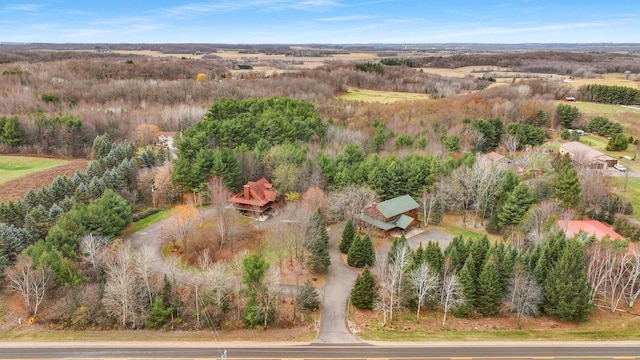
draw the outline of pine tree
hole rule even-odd
[[[388,253],[387,254],[387,259],[388,263],[393,264],[396,262],[395,256],[400,253],[397,249],[407,248],[408,251],[405,253],[410,253],[410,248],[407,240],[403,233],[399,239],[397,238],[393,240],[392,245]]]
[[[452,263],[456,270],[456,271],[460,271],[462,267],[463,267],[469,253],[470,246],[464,239],[461,235],[454,237],[445,250],[444,254],[451,259]]]
[[[567,208],[576,208],[580,201],[581,185],[576,169],[571,165],[565,165],[559,167],[552,183],[552,187],[554,191],[554,195],[560,202],[562,207]]]
[[[444,259],[443,253],[438,243],[436,242],[429,241],[426,248],[423,253],[424,260],[430,267],[434,272],[439,274],[441,271]]]
[[[375,307],[378,297],[379,297],[377,283],[375,279],[367,267],[365,267],[364,271],[358,275],[352,288],[350,297],[353,304],[355,306],[362,309],[372,309]]]
[[[24,137],[23,132],[17,117],[8,117],[5,122],[1,132],[0,141],[1,141],[12,147],[18,146],[24,142]]]
[[[174,311],[174,307],[164,307],[162,299],[157,295],[154,299],[152,307],[149,309],[146,321],[145,322],[145,327],[155,329],[160,327],[164,325],[168,320],[170,316]]]
[[[470,245],[470,253],[473,257],[474,262],[475,266],[474,274],[480,274],[483,266],[488,256],[489,251],[491,246],[489,242],[488,237],[486,235],[478,239],[474,239],[469,241]]]
[[[501,280],[501,275],[498,270],[497,258],[493,256],[486,260],[483,267],[479,275],[477,285],[477,298],[476,305],[479,312],[485,316],[492,316],[498,314],[499,306],[502,298],[502,294],[504,286]]]
[[[339,249],[343,254],[347,254],[356,234],[354,225],[352,220],[350,218],[346,224],[342,234],[341,243],[340,241]]]
[[[566,242],[566,238],[564,232],[557,232],[549,235],[545,241],[540,247],[539,254],[533,270],[534,275],[539,284],[542,285],[545,283],[548,273],[555,265],[558,260]]]
[[[306,265],[309,270],[313,273],[322,273],[326,272],[331,263],[330,256],[327,247],[322,238],[319,238],[314,240],[312,244],[308,247],[309,251],[309,255],[307,258]]]
[[[295,304],[297,308],[304,312],[309,312],[314,311],[318,309],[320,305],[319,295],[316,289],[313,285],[310,280],[307,280],[301,289],[296,298]]]
[[[498,215],[498,226],[510,226],[514,227],[520,224],[524,216],[535,199],[529,187],[526,183],[522,182],[516,186],[512,192],[510,193],[502,207],[501,211]]]
[[[362,238],[356,235],[352,244],[349,250],[347,258],[347,262],[349,266],[357,267],[361,267],[370,266],[374,264],[375,258],[375,254],[372,242],[368,235]]]
[[[592,307],[590,301],[590,288],[587,278],[584,262],[584,251],[582,246],[575,238],[568,241],[561,253],[561,255],[557,262],[549,272],[544,283],[545,293],[545,312],[550,315],[558,317],[564,321],[585,321],[591,313]]]
[[[465,301],[464,309],[465,314],[459,314],[466,316],[470,310],[474,307],[477,301],[477,287],[476,278],[477,280],[476,266],[474,262],[473,256],[469,254],[461,270],[460,269],[458,280],[461,286]],[[456,311],[460,313],[461,309]]]
[[[318,209],[312,216],[305,233],[307,248],[310,254],[308,256],[306,264],[310,271],[314,273],[322,273],[326,271],[330,265],[330,255],[327,248],[329,240],[329,238],[324,220],[324,218],[320,209]]]

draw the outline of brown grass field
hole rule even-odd
[[[76,171],[81,170],[85,170],[88,164],[88,160],[82,159],[70,160],[65,164],[39,171],[30,173],[24,176],[0,184],[0,198],[2,202],[14,201],[23,198],[29,189],[38,189],[50,185],[57,176],[65,176],[69,177],[73,176]]]

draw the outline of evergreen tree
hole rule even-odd
[[[306,265],[309,270],[313,273],[322,273],[326,272],[331,263],[330,256],[327,247],[322,238],[318,238],[313,240],[313,241],[308,248],[309,250],[309,255],[307,258]]]
[[[362,309],[372,309],[374,308],[379,297],[377,284],[376,280],[367,267],[365,267],[364,271],[358,275],[352,288],[350,297],[353,304],[355,306]]]
[[[318,293],[316,289],[313,285],[308,279],[300,290],[296,298],[295,303],[297,308],[304,312],[309,312],[317,310],[320,306],[320,302]]]
[[[539,250],[533,273],[537,281],[540,285],[544,285],[549,272],[555,265],[566,243],[566,238],[564,232],[556,232],[558,233],[553,233],[548,236],[543,244],[539,246],[540,250]]]
[[[558,104],[556,108],[556,115],[559,120],[559,123],[565,128],[572,128],[577,121],[580,117],[580,113],[577,107],[566,104]]]
[[[499,306],[502,299],[502,294],[504,286],[501,280],[501,275],[498,270],[497,258],[493,256],[486,260],[483,267],[479,275],[477,283],[477,298],[476,305],[479,312],[485,316],[492,316],[498,314]]]
[[[573,166],[571,164],[560,166],[558,169],[552,183],[552,187],[554,191],[554,195],[560,202],[562,207],[567,208],[576,208],[580,201],[581,185],[577,172]]]
[[[521,223],[521,222],[529,208],[535,199],[529,187],[526,183],[522,182],[517,185],[507,198],[498,216],[498,225],[502,227],[505,226],[510,226],[514,228]]]
[[[164,307],[161,297],[157,296],[154,299],[152,307],[149,309],[145,323],[145,327],[153,329],[159,328],[166,324],[174,310],[174,308],[169,306],[170,307]]]
[[[470,245],[470,253],[473,257],[473,261],[475,265],[474,274],[480,274],[489,252],[491,246],[489,242],[488,237],[486,235],[478,239],[473,239],[469,241]]]
[[[561,255],[557,262],[550,271],[544,283],[545,293],[545,312],[550,315],[558,317],[564,321],[585,321],[591,313],[592,307],[590,300],[590,288],[587,278],[584,262],[584,250],[582,246],[575,238],[568,241],[561,253]]]
[[[470,245],[466,242],[462,236],[455,236],[445,250],[444,255],[452,260],[452,264],[458,272],[462,269],[469,254]]]
[[[411,256],[411,262],[410,269],[412,269],[421,264],[425,262],[424,251],[424,249],[422,245],[422,242],[420,242],[419,247],[412,251]]]
[[[349,250],[347,258],[347,262],[349,266],[357,267],[361,267],[370,266],[374,264],[375,260],[375,254],[372,242],[369,236],[365,236],[362,238],[356,235],[352,244]]]
[[[405,253],[410,253],[411,251],[406,238],[403,233],[400,238],[395,238],[392,243],[391,247],[387,255],[387,260],[389,264],[395,264],[396,260],[395,256],[400,253],[398,250],[403,248],[407,248]]]
[[[425,250],[424,251],[423,256],[424,260],[434,272],[440,274],[444,260],[444,255],[438,243],[437,242],[429,241]]]
[[[14,147],[24,143],[24,135],[21,127],[18,118],[14,116],[14,117],[5,118],[4,125],[1,130],[0,135],[0,141],[1,141],[12,147]]]
[[[354,225],[352,220],[350,218],[346,224],[342,234],[341,241],[339,246],[339,250],[344,254],[347,254],[356,234]]]
[[[321,211],[319,208],[312,216],[311,218],[305,234],[306,238],[306,246],[310,253],[307,259],[306,266],[314,273],[322,273],[326,271],[330,265],[330,256],[327,248],[328,246],[329,238],[323,216]]]
[[[470,310],[474,308],[477,301],[477,287],[476,278],[477,280],[476,266],[473,257],[470,253],[461,270],[460,269],[458,280],[461,286],[465,301],[464,309],[458,309],[457,313],[463,316],[467,316]]]

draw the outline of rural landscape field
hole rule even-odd
[[[640,332],[640,250],[640,166],[637,159],[640,133],[640,47],[631,45],[609,50],[584,48],[518,49],[463,46],[324,46],[169,44],[74,44],[0,44],[0,338],[20,340],[111,339],[126,338],[310,341],[320,335],[322,318],[341,311],[350,332],[365,340],[631,340]],[[411,208],[387,216],[382,206]]]

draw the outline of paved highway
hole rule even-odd
[[[546,360],[557,359],[567,360],[608,359],[640,359],[640,342],[624,342],[620,343],[479,343],[468,343],[389,345],[347,345],[343,346],[313,345],[240,346],[236,343],[227,347],[196,345],[167,345],[148,343],[142,345],[112,344],[84,345],[80,343],[64,343],[52,344],[0,343],[0,359],[7,359],[223,359],[226,351],[226,359],[426,359],[484,360],[491,359],[542,359]]]

